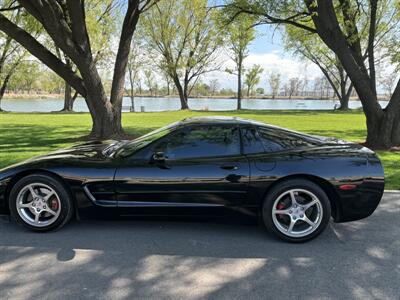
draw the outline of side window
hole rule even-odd
[[[237,127],[215,126],[209,125],[190,128],[178,132],[168,137],[160,144],[156,147],[156,151],[162,151],[168,159],[200,158],[204,157],[223,156],[237,155],[240,154],[240,148],[239,131]]]
[[[260,138],[264,147],[267,152],[274,152],[278,151],[285,150],[309,146],[312,145],[305,140],[299,137],[286,132],[282,130],[268,129],[263,128],[259,127],[258,131]]]
[[[247,154],[263,153],[265,150],[263,145],[259,137],[258,136],[257,131],[255,127],[242,127],[241,129],[243,148],[244,153]]]

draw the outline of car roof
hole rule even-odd
[[[186,118],[181,121],[180,120],[181,125],[202,124],[252,124],[257,125],[255,124],[266,126],[267,124],[259,122],[253,120],[243,119],[238,117],[218,116],[203,116],[201,117],[194,117]]]
[[[207,125],[230,124],[237,124],[258,126],[264,128],[268,128],[272,130],[278,130],[287,134],[294,134],[298,136],[303,136],[301,137],[314,140],[320,140],[320,137],[314,136],[288,129],[273,125],[254,120],[239,118],[240,117],[218,116],[203,116],[199,117],[192,117],[186,118],[176,124],[179,126],[198,125],[198,124],[203,125]]]

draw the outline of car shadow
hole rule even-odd
[[[12,222],[0,221],[0,294],[5,291],[11,296],[17,296],[25,291],[27,298],[89,297],[130,299],[134,298],[173,298],[198,299],[202,298],[227,299],[251,297],[261,298],[278,296],[282,298],[340,298],[394,298],[399,295],[400,263],[399,255],[400,199],[396,194],[386,194],[385,199],[371,217],[357,222],[338,224],[330,223],[326,231],[315,240],[301,244],[292,244],[279,241],[273,238],[260,226],[238,222],[213,222],[161,221],[153,218],[136,221],[91,221],[73,222],[60,231],[43,234],[32,233],[23,230]]]

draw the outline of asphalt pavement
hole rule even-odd
[[[304,244],[290,244],[276,240],[259,226],[238,223],[193,222],[153,220],[125,221],[74,221],[58,232],[40,234],[27,232],[5,218],[0,219],[0,299],[206,299],[400,299],[400,193],[386,193],[375,214],[361,221],[340,224],[330,223],[326,231],[315,240]]]

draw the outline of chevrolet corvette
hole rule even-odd
[[[380,161],[374,152],[358,144],[335,139],[309,135],[255,121],[228,117],[195,117],[176,122],[130,141],[92,141],[37,157],[0,170],[0,213],[9,214],[17,223],[30,230],[37,231],[48,231],[61,228],[72,218],[80,219],[93,217],[155,215],[201,215],[222,214],[233,211],[258,218],[274,236],[290,242],[303,242],[315,238],[325,229],[331,218],[336,222],[354,221],[370,216],[379,204],[384,190],[384,172]]]

